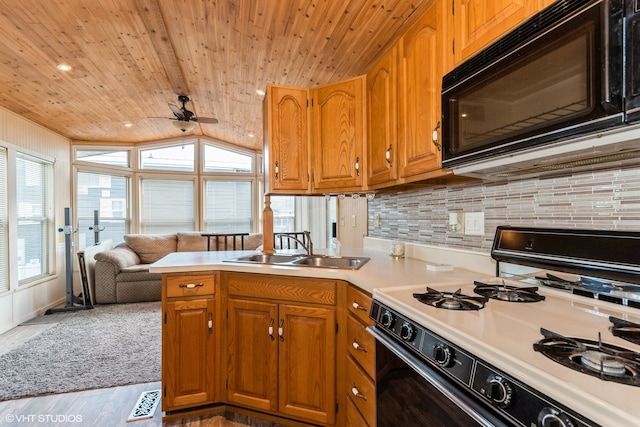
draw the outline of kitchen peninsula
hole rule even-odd
[[[167,419],[190,412],[238,411],[292,425],[346,425],[350,423],[375,425],[374,339],[363,329],[372,323],[368,317],[373,289],[458,281],[482,274],[492,275],[493,267],[488,255],[457,251],[454,257],[420,245],[409,245],[405,259],[394,259],[389,256],[389,242],[377,239],[365,239],[365,249],[344,250],[343,256],[367,257],[371,260],[358,270],[239,263],[228,260],[260,252],[250,251],[173,253],[151,265],[150,271],[163,274],[163,407]],[[457,265],[473,266],[474,270],[431,271],[420,258],[442,263],[447,259],[458,259]]]

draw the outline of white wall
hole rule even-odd
[[[55,160],[54,173],[55,188],[54,201],[55,228],[64,226],[64,207],[70,207],[72,198],[70,154],[70,141],[63,137],[0,107],[0,145],[7,147],[10,153],[18,151]],[[55,274],[46,280],[24,286],[17,286],[17,259],[16,248],[9,243],[10,261],[9,269],[10,290],[0,294],[0,334],[31,318],[43,313],[46,309],[65,302],[66,288],[64,246],[64,234],[55,232]],[[8,212],[10,218],[15,214],[15,193],[9,189]],[[9,188],[14,179],[15,170],[12,165],[8,165]]]

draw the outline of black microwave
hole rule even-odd
[[[640,117],[640,0],[562,0],[558,0],[494,43],[457,67],[443,77],[442,96],[443,167],[450,168],[457,166],[524,151],[574,137],[623,126]]]

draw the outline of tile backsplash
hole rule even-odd
[[[443,187],[430,187],[412,190],[378,194],[368,207],[368,236],[485,252],[490,251],[496,227],[502,225],[565,228],[640,230],[640,170],[636,168],[625,168],[579,174],[568,176],[496,183],[490,182],[474,182]],[[484,212],[485,232],[483,236],[461,235],[448,231],[449,212]]]

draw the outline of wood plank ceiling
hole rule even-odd
[[[255,94],[269,83],[306,87],[333,82],[365,73],[377,59],[426,8],[431,1],[398,0],[22,0],[0,0],[0,106],[79,142],[132,143],[178,137],[182,135],[166,118],[174,117],[167,102],[178,104],[176,94],[189,95],[193,101],[186,106],[198,116],[218,118],[219,124],[200,124],[189,134],[202,135],[260,151],[262,147],[262,96]],[[55,69],[61,62],[73,68],[66,72]]]

